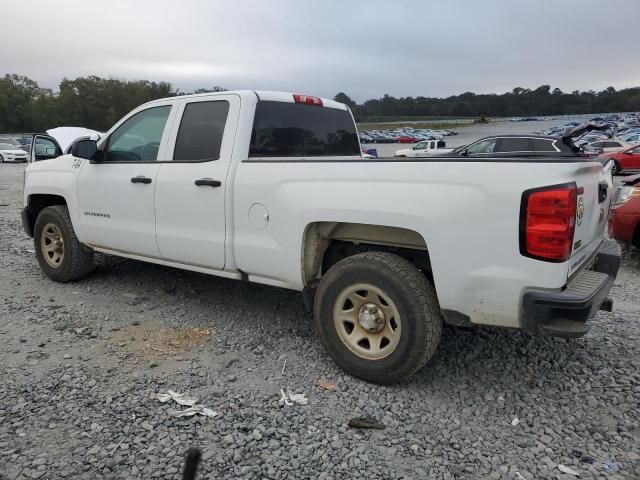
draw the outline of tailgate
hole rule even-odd
[[[613,185],[611,171],[611,161],[603,168],[599,165],[592,165],[578,169],[576,177],[576,184],[578,189],[574,241],[569,267],[569,277],[578,271],[587,261],[591,259],[605,236],[611,196],[613,192]]]

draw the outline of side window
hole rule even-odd
[[[171,106],[153,107],[138,113],[128,119],[113,132],[108,141],[108,145],[105,156],[105,161],[125,161],[141,161],[148,162],[157,160],[160,143],[171,108]]]
[[[528,138],[510,137],[504,137],[502,141],[499,151],[502,152],[528,152],[532,151],[532,147]]]
[[[604,142],[595,142],[591,144],[592,147],[597,148],[603,148],[607,145],[604,145]],[[536,145],[534,141],[534,146]]]
[[[211,161],[219,158],[223,135],[229,109],[229,102],[224,100],[190,103],[186,105],[177,136],[174,152],[173,159],[177,161]]]
[[[493,153],[497,139],[493,138],[482,140],[472,145],[466,150],[468,155],[485,154],[489,153]]]
[[[531,139],[533,146],[533,150],[536,152],[558,152],[559,150],[554,146],[555,140],[537,139]]]

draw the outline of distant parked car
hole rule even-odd
[[[17,140],[20,144],[20,148],[26,152],[29,153],[31,148],[32,138],[33,137],[22,137],[17,139]]]
[[[394,138],[395,143],[416,143],[417,139],[413,137],[406,135],[400,135]]]
[[[609,232],[612,237],[621,242],[640,248],[640,175],[637,175],[623,178],[623,185],[617,190],[612,199],[612,206],[610,210],[609,223]]]
[[[21,149],[17,146],[13,144],[9,143],[0,143],[0,163],[7,162],[27,162],[28,158],[28,153]]]
[[[411,158],[418,157],[428,157],[437,154],[444,154],[452,152],[454,149],[446,149],[446,143],[442,140],[430,140],[426,141],[421,141],[411,148],[403,149],[396,151],[394,157],[407,157]]]
[[[502,136],[492,136],[481,139],[469,145],[459,147],[450,154],[462,157],[475,157],[496,156],[496,154],[501,156],[575,156],[577,152],[570,146],[562,142],[561,138],[550,136],[533,136],[504,135]]]
[[[640,171],[640,145],[636,145],[618,152],[606,154],[604,155],[614,161],[614,166],[612,171],[614,174],[627,171]]]
[[[18,148],[19,148],[21,144],[17,139],[12,136],[0,135],[0,143],[7,144],[9,144]]]
[[[366,134],[363,132],[358,132],[358,136],[361,143],[373,143],[373,138],[367,134]]]
[[[614,153],[626,149],[632,145],[620,140],[607,140],[605,141],[598,141],[587,144],[594,149],[602,151],[602,153]]]
[[[640,133],[633,133],[621,137],[622,140],[628,143],[632,144],[636,143],[640,143]]]
[[[393,143],[394,141],[392,137],[385,134],[383,134],[379,132],[368,132],[368,135],[372,138],[373,142],[371,143]]]

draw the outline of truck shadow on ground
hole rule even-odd
[[[625,343],[623,335],[608,335],[602,326],[617,313],[610,314],[600,313],[591,332],[585,338],[570,340],[529,336],[519,330],[488,327],[477,327],[466,329],[445,326],[441,345],[428,365],[402,386],[413,385],[453,394],[466,387],[473,388],[481,384],[487,389],[498,392],[546,387],[562,390],[567,377],[580,378],[586,381],[601,374],[612,375],[613,364],[627,355],[629,345]],[[288,351],[311,362],[309,368],[318,372],[341,373],[323,350],[314,334],[311,316],[304,308],[299,293],[277,288],[225,279],[129,260],[101,256],[97,272],[85,281],[98,289],[108,287],[115,297],[132,290],[150,294],[159,302],[168,305],[180,304],[184,312],[181,318],[182,325],[195,327],[200,325],[195,320],[208,312],[212,312],[212,318],[233,319],[232,329],[246,330],[240,336],[247,338],[255,337],[276,351]],[[637,262],[640,257],[637,251],[627,251],[628,260]],[[615,350],[621,358],[611,357],[611,342],[620,344]],[[304,340],[289,344],[286,340],[292,336]],[[214,331],[225,328],[214,324]],[[263,328],[265,323],[270,323],[272,328]]]

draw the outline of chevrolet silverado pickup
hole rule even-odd
[[[66,155],[49,135],[36,135],[25,177],[22,219],[26,233],[34,238],[37,261],[47,277],[59,283],[78,280],[92,271],[94,251],[224,277],[301,291],[303,300],[314,313],[317,334],[331,357],[349,373],[372,382],[391,383],[406,378],[425,365],[439,345],[443,322],[468,326],[478,324],[517,328],[532,334],[573,337],[585,334],[596,311],[612,308],[608,294],[619,267],[620,247],[608,238],[606,229],[612,188],[610,165],[577,156],[514,158],[508,156],[363,159],[352,114],[346,105],[316,97],[278,92],[242,91],[183,96],[152,101],[133,110],[98,140],[85,139],[75,142]]]

